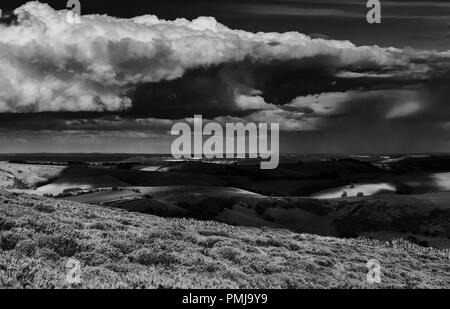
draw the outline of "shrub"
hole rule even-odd
[[[268,247],[284,247],[284,243],[282,241],[272,238],[259,238],[255,240],[255,244],[259,246]]]
[[[230,237],[230,233],[226,231],[220,230],[202,230],[198,231],[198,234],[204,236],[211,236],[226,237]]]
[[[427,241],[423,240],[421,241],[419,241],[418,244],[419,246],[424,247],[429,247],[429,243]]]
[[[131,254],[130,259],[131,262],[139,263],[139,264],[147,266],[158,265],[163,265],[167,266],[173,264],[175,264],[179,262],[177,258],[171,253],[163,252],[155,252],[147,248],[143,248],[136,251]]]
[[[95,222],[89,226],[89,229],[94,229],[104,231],[111,231],[115,230],[114,226],[110,224],[103,222]]]
[[[9,232],[5,232],[7,233],[2,233],[0,237],[0,249],[7,251],[9,251],[15,249],[18,242],[19,242],[19,238],[15,233]]]
[[[0,218],[0,231],[8,231],[12,229],[15,225],[15,223],[5,218]]]
[[[47,205],[43,203],[39,203],[34,206],[34,209],[40,212],[47,213],[52,213],[56,211],[56,208],[50,205]]]
[[[81,261],[85,264],[91,266],[99,266],[104,264],[110,261],[108,257],[101,253],[96,251],[87,251],[85,252],[81,252],[76,255],[76,259]]]
[[[236,262],[240,256],[241,254],[239,251],[234,248],[230,247],[224,247],[219,249],[219,252],[222,257],[228,260]]]
[[[117,249],[121,252],[125,254],[128,254],[132,252],[135,246],[132,242],[123,240],[114,240],[110,242],[110,244],[111,246]]]
[[[71,257],[75,255],[81,249],[77,242],[73,238],[66,235],[53,235],[51,236],[45,236],[41,237],[38,241],[39,247],[46,247],[54,250],[59,256],[64,257]]]
[[[60,258],[60,257],[53,249],[47,248],[42,248],[37,252],[39,252],[39,256],[45,260],[48,260],[54,262],[58,261]]]
[[[38,247],[36,242],[30,239],[26,239],[19,242],[16,247],[17,252],[18,252],[28,257],[31,257],[35,255]]]
[[[223,266],[221,268],[221,264],[216,262],[217,263],[207,262],[206,263],[204,267],[204,268],[206,272],[215,273],[219,271],[220,271]]]
[[[213,248],[217,242],[218,243],[220,240],[220,238],[206,238],[202,239],[196,240],[196,243],[201,246],[207,248]]]
[[[323,258],[318,258],[320,259],[316,259],[315,262],[318,265],[324,267],[333,267],[334,265],[333,261],[329,259]]]

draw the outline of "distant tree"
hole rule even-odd
[[[357,197],[364,197],[364,193],[362,192],[358,192],[357,195]]]
[[[348,195],[346,191],[343,191],[341,197],[343,198],[348,197]]]
[[[72,194],[74,195],[78,193],[84,189],[80,188],[67,188],[69,189],[64,189],[63,192],[65,194]]]
[[[21,160],[9,160],[9,163],[12,164],[26,164],[26,162]]]

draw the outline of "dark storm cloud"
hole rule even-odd
[[[196,114],[202,114],[209,118],[225,115],[232,115],[236,116],[250,114],[250,110],[241,109],[236,99],[237,94],[244,95],[251,97],[255,90],[260,92],[259,96],[266,102],[277,105],[283,105],[291,101],[298,96],[326,92],[331,90],[333,82],[337,80],[335,74],[338,69],[333,58],[318,56],[301,61],[275,61],[267,63],[247,61],[225,64],[211,68],[190,71],[182,77],[173,81],[139,85],[133,97],[134,106],[129,112],[130,114],[143,115],[173,119],[190,116]],[[356,82],[351,85],[344,85],[348,82],[343,80],[342,84],[334,85],[334,89],[340,89],[356,87],[363,83]]]
[[[322,94],[332,92],[367,91],[373,90],[386,91],[419,85],[424,83],[433,84],[445,79],[450,69],[449,60],[429,54],[423,54],[411,59],[411,63],[418,66],[418,70],[415,74],[399,75],[396,67],[380,67],[370,62],[361,62],[353,67],[349,66],[343,69],[335,57],[317,56],[302,60],[263,62],[258,63],[247,61],[226,64],[211,68],[190,71],[182,77],[173,81],[147,84],[140,85],[134,94],[133,101],[133,108],[126,114],[131,115],[143,115],[161,118],[176,119],[202,113],[205,117],[212,118],[224,115],[242,117],[251,114],[252,110],[242,110],[236,102],[236,93],[251,97],[255,89],[259,90],[259,95],[264,101],[277,106],[283,106],[291,102],[298,97]],[[161,104],[151,104],[156,101]],[[420,66],[427,72],[421,71]]]

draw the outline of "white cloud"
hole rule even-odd
[[[360,93],[353,91],[347,92],[335,92],[323,93],[319,95],[311,95],[299,97],[295,98],[292,102],[286,105],[286,106],[294,109],[298,111],[309,111],[309,113],[319,116],[327,116],[332,115],[339,112],[340,103],[345,102],[357,96]]]
[[[316,117],[306,117],[304,113],[301,112],[285,110],[281,108],[276,109],[257,111],[250,114],[250,115],[243,117],[233,117],[227,116],[214,118],[213,121],[216,121],[222,125],[229,123],[269,123],[278,123],[281,131],[311,131],[323,129],[323,119]]]
[[[274,109],[278,108],[276,106],[272,104],[266,103],[263,97],[259,96],[260,92],[255,92],[255,94],[253,95],[246,95],[235,93],[235,100],[237,107],[241,110],[263,110]]]
[[[137,85],[147,82],[157,82],[176,79],[183,76],[187,70],[249,59],[254,62],[287,61],[297,59],[307,59],[314,56],[332,57],[336,66],[349,71],[353,67],[377,67],[386,69],[393,68],[412,75],[429,73],[429,68],[409,62],[409,56],[399,49],[370,46],[358,47],[347,41],[313,39],[298,32],[276,33],[253,33],[230,29],[210,17],[201,17],[192,21],[181,19],[166,21],[150,15],[127,19],[122,19],[99,15],[82,16],[82,24],[68,24],[66,18],[67,11],[56,11],[47,5],[36,2],[30,2],[15,10],[19,21],[17,25],[0,25],[0,112],[86,111],[116,111],[130,108],[132,103],[128,93]],[[257,95],[238,97],[241,109],[267,109],[273,107]]]
[[[404,102],[398,103],[387,113],[386,118],[389,119],[402,118],[414,115],[421,111],[423,108],[422,103],[418,101],[407,101],[409,102]]]

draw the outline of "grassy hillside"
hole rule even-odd
[[[5,192],[0,192],[0,288],[67,288],[71,287],[92,288],[259,288],[450,288],[450,264],[448,252],[422,248],[403,242],[383,243],[364,239],[348,240],[298,234],[284,230],[234,227],[214,222],[179,219],[166,219],[144,214],[128,212],[122,210]],[[82,284],[70,286],[65,280],[68,270],[66,266],[69,258],[75,258],[82,263]],[[382,283],[374,285],[368,284],[366,262],[372,259],[378,260],[382,268]]]
[[[32,188],[46,182],[50,179],[57,176],[63,171],[65,167],[59,166],[35,165],[22,164],[0,163],[0,188],[8,188],[23,189]]]

